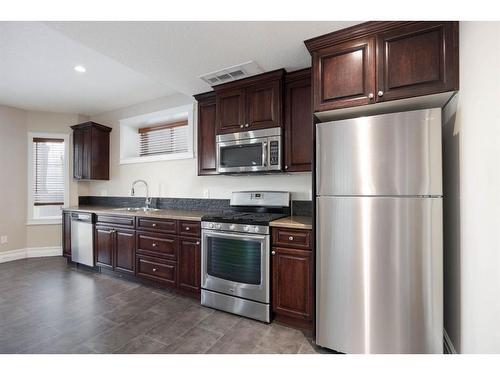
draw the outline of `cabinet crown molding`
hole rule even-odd
[[[80,129],[88,128],[90,127],[94,127],[104,131],[111,132],[112,130],[112,128],[107,126],[90,121],[86,122],[78,124],[71,126],[71,129],[75,130]]]

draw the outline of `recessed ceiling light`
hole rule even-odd
[[[86,68],[84,66],[80,65],[76,65],[74,68],[74,70],[80,73],[84,73],[86,72]]]

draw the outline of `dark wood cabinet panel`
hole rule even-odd
[[[198,102],[198,143],[197,141],[198,149],[198,175],[209,175],[217,173],[216,168],[216,101],[214,92],[210,92],[204,94],[196,95],[195,97]]]
[[[94,247],[95,251],[96,263],[99,266],[111,268],[113,267],[113,257],[114,235],[113,228],[108,227],[96,226],[95,229],[95,243]]]
[[[200,237],[201,233],[201,223],[196,221],[179,221],[179,235],[184,236]]]
[[[385,101],[449,91],[458,90],[458,33],[457,29],[458,25],[454,22],[419,22],[392,30],[377,35],[377,70],[378,78],[377,101]]]
[[[177,263],[157,258],[149,257],[141,255],[137,255],[136,260],[136,265],[137,275],[151,280],[166,284],[171,287],[176,287],[177,283]]]
[[[284,167],[285,171],[290,172],[311,171],[311,166],[313,151],[313,122],[311,90],[311,69],[306,69],[287,74],[285,82],[285,113],[284,152],[285,150]]]
[[[365,23],[308,40],[304,42],[313,57],[313,85],[314,111],[317,112],[427,95],[459,90],[459,65],[458,22],[424,21],[378,21]]]
[[[109,180],[109,134],[112,129],[108,127],[92,122],[88,122],[71,126],[73,130],[73,178],[80,180]]]
[[[310,230],[279,228],[274,227],[272,231],[272,241],[273,245],[306,249],[311,249],[311,232]]]
[[[375,37],[365,37],[332,46],[313,53],[313,99],[315,111],[321,111],[370,104],[373,100],[375,85]]]
[[[141,232],[137,232],[137,252],[147,255],[151,256],[160,257],[166,258],[172,260],[176,260],[178,251],[178,238],[175,236],[156,233]]]
[[[272,259],[272,269],[273,289],[272,308],[274,313],[306,321],[312,321],[313,306],[312,251],[274,247]]]
[[[275,81],[261,83],[251,86],[246,89],[246,115],[245,130],[252,130],[277,127],[281,127],[281,108],[282,98],[281,100],[282,85],[281,80],[273,80]]]
[[[64,257],[71,258],[71,212],[63,212],[62,217],[62,252]]]
[[[107,225],[112,226],[119,226],[123,227],[134,228],[135,224],[135,217],[133,216],[126,216],[108,215],[98,214],[96,220],[97,224]]]
[[[200,293],[200,260],[201,256],[200,251],[200,239],[194,239],[180,238],[179,257],[179,274],[178,287],[188,292],[196,293]]]
[[[139,217],[137,219],[137,229],[162,232],[168,234],[177,234],[177,221],[172,219],[155,219]]]
[[[219,92],[216,96],[216,118],[217,134],[220,134],[237,132],[243,129],[245,124],[245,90],[240,88],[228,91]]]
[[[136,251],[135,230],[115,229],[114,232],[114,269],[118,271],[129,273],[134,273],[135,269],[135,249]]]

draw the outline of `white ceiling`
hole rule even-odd
[[[210,90],[210,86],[197,77],[203,74],[254,59],[266,71],[284,67],[289,71],[310,66],[310,56],[303,44],[303,40],[353,25],[359,22],[109,22],[0,22],[0,103],[23,108],[92,115],[178,92],[191,95]],[[72,69],[79,63],[87,68],[86,74],[78,74]]]

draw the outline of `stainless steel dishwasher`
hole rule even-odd
[[[95,267],[93,245],[94,233],[94,215],[91,213],[87,213],[73,212],[71,215],[71,258],[73,262],[86,265],[91,267]]]

